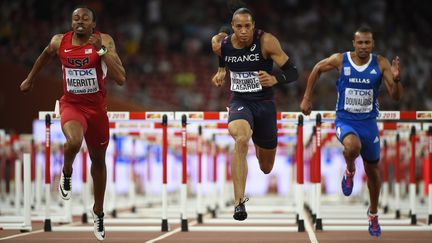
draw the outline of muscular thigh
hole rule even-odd
[[[109,140],[109,123],[106,111],[103,109],[97,109],[87,113],[86,116],[88,128],[85,134],[85,139],[88,146],[93,148],[96,150],[100,149],[104,149],[108,146]]]
[[[254,125],[253,111],[251,110],[250,105],[247,101],[242,100],[238,99],[233,99],[230,104],[229,107],[229,111],[228,124],[236,124],[232,122],[235,121],[240,120],[244,120],[248,122],[251,129],[253,129]]]
[[[380,158],[380,140],[379,131],[377,125],[376,120],[368,120],[362,121],[361,128],[359,129],[360,139],[362,144],[361,155],[364,161],[368,163],[378,163]]]
[[[81,124],[83,132],[85,133],[87,129],[87,121],[85,116],[82,110],[81,110],[76,106],[63,101],[61,101],[60,104],[60,115],[61,125],[64,131],[65,127],[65,124],[71,121],[75,121],[73,123],[77,122],[77,123]],[[66,130],[68,130],[67,127],[68,127],[70,123],[66,126]]]
[[[254,125],[252,138],[255,144],[259,147],[266,150],[272,150],[276,148],[277,144],[277,124],[276,109],[274,101],[270,100],[255,102],[253,109],[254,119],[255,127]]]
[[[336,119],[335,124],[336,134],[338,139],[342,142],[349,134],[353,134],[359,138],[361,145],[361,149],[360,153],[364,161],[371,163],[375,163],[379,161],[380,151],[380,142],[379,133],[375,119],[367,120],[355,121],[339,119]]]

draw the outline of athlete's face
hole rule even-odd
[[[238,37],[239,41],[243,43],[247,43],[251,41],[253,37],[254,29],[254,22],[250,14],[237,14],[233,17],[232,24],[232,28],[234,32],[234,34]]]
[[[353,45],[357,56],[362,59],[364,59],[368,58],[374,46],[374,42],[372,33],[368,32],[356,32],[354,35]]]
[[[91,11],[89,9],[83,8],[77,8],[72,14],[72,30],[78,35],[87,35],[93,33],[93,29],[95,28],[96,24],[93,20],[93,16]]]

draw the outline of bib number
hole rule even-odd
[[[67,92],[75,94],[86,94],[95,93],[99,91],[99,87],[95,68],[81,69],[65,68],[65,78],[66,80]]]
[[[373,89],[357,89],[347,88],[345,89],[345,93],[344,110],[345,110],[352,113],[367,113],[372,111],[373,107]]]
[[[231,91],[240,92],[257,92],[262,90],[262,87],[260,82],[259,81],[258,72],[234,72],[230,71],[231,85]]]

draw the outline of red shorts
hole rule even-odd
[[[105,108],[101,107],[97,107],[85,106],[78,104],[69,103],[64,101],[60,101],[60,106],[61,126],[63,127],[65,123],[72,120],[78,122],[82,125],[85,139],[87,146],[95,148],[107,148],[109,141],[109,123],[107,113]]]

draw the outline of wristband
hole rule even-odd
[[[108,50],[107,49],[103,44],[100,49],[100,50],[97,51],[97,54],[100,56],[102,56],[106,54]]]
[[[218,56],[219,67],[221,68],[225,68],[226,64],[225,66],[225,62],[224,59],[220,56]]]

